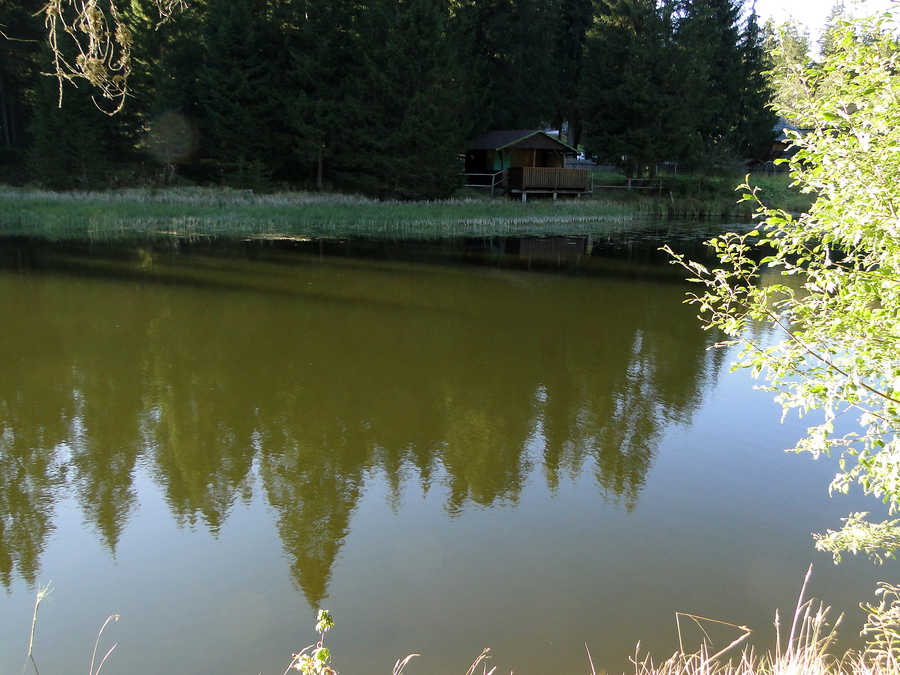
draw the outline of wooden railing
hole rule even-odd
[[[470,172],[464,173],[466,180],[465,187],[476,188],[489,188],[491,196],[493,197],[496,189],[502,187],[505,180],[506,170],[500,170],[488,173]]]
[[[570,169],[551,167],[513,167],[508,170],[508,183],[510,188],[523,191],[529,190],[546,191],[587,191],[590,187],[590,171],[585,169]]]

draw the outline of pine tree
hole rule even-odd
[[[666,22],[666,13],[659,8],[654,0],[606,0],[588,37],[581,101],[585,127],[585,145],[590,153],[624,166],[629,175],[640,173],[645,166],[654,170],[656,162],[679,157],[689,137],[680,111],[681,95],[678,89],[670,24]]]
[[[116,135],[115,120],[101,113],[96,107],[87,88],[74,88],[66,92],[65,106],[58,106],[57,80],[45,77],[38,81],[34,108],[29,130],[32,141],[28,150],[27,162],[30,177],[51,188],[87,188],[103,184],[109,172],[111,144]]]
[[[554,126],[561,131],[564,123],[568,123],[569,132],[568,143],[576,148],[581,141],[582,123],[578,100],[583,70],[586,39],[593,17],[593,3],[589,0],[556,0],[554,23],[553,44],[554,48],[553,59],[555,79],[554,97],[555,107],[553,122]]]
[[[0,151],[6,159],[17,159],[26,140],[25,133],[27,124],[28,108],[26,97],[33,89],[38,78],[40,50],[38,44],[41,36],[28,8],[13,0],[0,0],[0,28],[10,39],[1,38],[3,47],[0,51]]]
[[[743,71],[743,60],[740,52],[738,23],[740,6],[735,0],[694,0],[685,4],[677,25],[676,39],[682,60],[682,82],[684,89],[684,100],[682,104],[694,121],[695,135],[699,142],[692,144],[693,153],[705,162],[719,161],[732,155],[737,146],[736,130],[741,114],[741,94]]]
[[[249,0],[238,2],[227,0],[211,0],[206,19],[205,59],[197,74],[201,120],[206,152],[220,162],[229,180],[248,185],[264,185],[272,171],[277,170],[286,138],[280,119],[278,92],[278,77],[286,70],[282,61],[281,36],[270,21],[270,8],[266,0]]]
[[[406,197],[446,197],[460,185],[460,169],[457,158],[467,134],[458,72],[451,46],[446,39],[449,13],[447,0],[406,0],[402,2],[386,2],[392,9],[380,68],[382,113],[387,123],[385,141],[381,149],[385,156],[387,173],[385,186],[391,195]]]
[[[839,51],[839,47],[836,43],[836,36],[838,31],[839,23],[847,19],[844,0],[836,0],[826,20],[822,35],[819,42],[823,59],[833,55]]]
[[[764,159],[771,147],[774,136],[773,130],[777,117],[770,107],[773,94],[766,74],[767,68],[765,47],[754,6],[745,22],[741,36],[740,47],[742,70],[740,96],[740,113],[735,132],[735,149],[741,158],[756,159]]]
[[[469,94],[467,98],[468,117],[473,120],[473,129],[477,133],[493,129],[533,128],[551,121],[556,115],[553,33],[556,16],[553,11],[553,4],[536,0],[461,0],[455,7],[451,29],[456,43],[460,46],[461,68],[467,76],[464,85]]]
[[[809,34],[796,24],[790,23],[777,27],[770,20],[763,28],[766,57],[769,73],[778,72],[784,75],[775,79],[771,74],[767,75],[772,93],[772,107],[792,123],[798,122],[790,113],[802,92],[803,84],[797,77],[788,77],[788,73],[796,73],[811,67]]]

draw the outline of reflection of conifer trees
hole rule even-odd
[[[485,335],[481,308],[458,310],[453,295],[463,291],[466,298],[476,298],[477,282],[460,276],[451,286],[443,276],[415,278],[403,272],[370,270],[331,276],[324,297],[313,293],[290,312],[256,306],[252,321],[263,325],[277,320],[281,329],[266,346],[266,352],[279,354],[277,361],[265,356],[252,361],[252,367],[269,385],[270,395],[259,411],[260,473],[268,499],[278,514],[278,527],[296,579],[314,606],[322,596],[368,471],[377,466],[396,500],[407,472],[415,469],[426,486],[438,461],[446,467],[451,490],[448,508],[456,512],[470,499],[484,505],[517,494],[524,476],[523,448],[530,428],[529,384],[514,374],[486,386],[483,380],[485,366],[505,369],[507,334],[501,330],[494,341]],[[377,297],[356,303],[376,287]],[[303,289],[307,284],[298,279],[293,285]]]
[[[269,502],[277,513],[276,522],[283,546],[291,561],[291,572],[312,607],[318,607],[325,595],[333,564],[349,528],[349,520],[359,498],[362,484],[362,471],[355,450],[343,444],[331,445],[324,430],[298,429],[298,439],[292,443],[281,444],[276,452],[264,440],[260,461],[260,474]]]
[[[469,500],[481,506],[490,506],[498,500],[517,501],[529,468],[524,452],[529,428],[524,424],[517,426],[516,421],[529,422],[527,399],[523,403],[523,419],[493,417],[495,406],[479,407],[480,399],[469,402],[470,406],[459,405],[453,408],[454,422],[448,430],[447,444],[441,453],[442,463],[447,471],[450,492],[446,509],[453,515],[461,512]]]
[[[21,354],[0,386],[0,514],[0,573],[7,584],[15,572],[33,580],[44,540],[51,529],[52,504],[62,471],[56,446],[71,448],[71,478],[84,513],[113,552],[136,500],[131,478],[144,452],[176,520],[219,532],[237,498],[250,499],[254,460],[295,580],[313,606],[321,602],[368,477],[383,476],[395,507],[412,476],[426,491],[436,476],[447,489],[446,510],[455,515],[469,507],[518,502],[529,472],[535,442],[551,491],[565,474],[576,478],[589,462],[604,493],[633,508],[666,425],[686,421],[699,401],[708,337],[696,328],[690,309],[681,305],[681,286],[629,281],[587,285],[573,278],[332,260],[322,264],[292,257],[287,263],[185,257],[160,274],[186,283],[171,286],[87,282],[55,293],[40,310],[10,305],[5,311],[34,321],[33,327],[2,338],[8,353]]]
[[[459,513],[469,501],[486,507],[499,500],[517,502],[530,467],[526,454],[527,442],[534,425],[533,393],[537,386],[537,374],[523,343],[530,343],[527,326],[518,315],[523,308],[513,301],[522,292],[499,283],[490,294],[471,293],[468,316],[448,331],[453,344],[443,360],[433,359],[433,363],[441,365],[434,375],[440,379],[440,397],[435,401],[445,417],[445,438],[439,456],[446,471],[449,490],[447,508],[450,513]]]
[[[404,369],[395,358],[403,335],[394,331],[397,317],[389,303],[368,307],[339,299],[363,290],[351,288],[361,278],[350,275],[338,278],[327,290],[333,299],[325,302],[315,296],[300,299],[287,313],[277,306],[257,306],[252,320],[262,326],[277,320],[280,331],[268,334],[265,352],[248,358],[257,378],[267,386],[267,395],[261,397],[256,421],[260,448],[259,472],[268,500],[276,512],[276,524],[295,579],[311,606],[317,607],[326,594],[332,568],[349,529],[350,518],[360,498],[365,475],[377,462],[396,496],[399,492],[409,453],[434,447],[433,421],[418,419],[419,412],[427,416],[422,398],[410,395]],[[421,464],[429,468],[434,459],[427,450]],[[390,327],[388,333],[381,330],[382,323]]]
[[[596,306],[581,314],[557,310],[549,301],[545,307],[552,329],[541,336],[543,386],[539,392],[541,420],[544,439],[544,472],[550,489],[557,488],[560,471],[577,477],[587,457],[593,458],[596,480],[608,496],[623,499],[627,508],[633,508],[663,430],[670,421],[686,422],[692,410],[699,404],[701,379],[706,363],[705,348],[710,340],[690,322],[690,313],[678,302],[681,288],[631,282],[607,285],[602,293],[592,299]]]
[[[256,307],[252,320],[260,326],[276,320],[282,330],[267,335],[264,352],[248,353],[245,358],[259,384],[258,410],[255,421],[259,458],[259,473],[268,501],[276,513],[276,525],[295,580],[312,607],[317,607],[325,596],[333,565],[349,529],[350,518],[360,497],[365,473],[371,466],[371,454],[375,445],[370,419],[364,404],[374,393],[357,383],[366,373],[359,365],[367,354],[355,351],[353,342],[365,340],[352,320],[353,309],[335,312],[315,301],[300,303],[287,313],[274,305]]]
[[[425,470],[419,481],[428,480],[437,461],[444,467],[449,491],[446,508],[452,513],[459,513],[469,501],[486,506],[501,500],[516,501],[527,474],[526,441],[532,430],[531,392],[536,384],[533,371],[523,362],[518,300],[523,289],[501,278],[490,278],[489,292],[485,292],[485,279],[479,274],[423,275],[414,279],[402,270],[384,277],[378,287],[382,297],[403,302],[403,311],[363,313],[345,334],[358,336],[344,353],[355,355],[347,373],[364,393],[353,410],[358,409],[372,430],[378,464],[395,486],[399,484],[403,463]]]
[[[4,354],[3,375],[0,379],[0,580],[8,588],[15,573],[30,584],[34,583],[40,564],[40,556],[53,529],[52,517],[57,493],[64,480],[63,446],[71,436],[74,416],[73,385],[63,333],[54,312],[55,301],[52,293],[44,294],[44,284],[37,280],[17,279],[15,288],[0,294],[0,315],[16,318],[15,330],[0,330],[0,353]]]
[[[122,378],[108,378],[106,368],[89,368],[78,373],[85,376],[79,379],[79,419],[83,432],[72,446],[71,465],[74,472],[71,479],[75,486],[78,499],[87,520],[96,527],[107,547],[114,553],[128,517],[136,506],[137,496],[133,487],[133,477],[136,461],[140,453],[138,426],[140,397],[138,391],[122,391],[139,383]]]
[[[35,436],[20,433],[15,424],[9,424],[8,407],[0,404],[0,413],[5,421],[0,427],[0,580],[8,588],[15,572],[30,584],[34,584],[40,562],[39,558],[53,529],[52,520],[56,492],[61,482],[61,469],[57,445],[47,438],[53,434],[41,429]]]
[[[141,293],[131,285],[110,287],[93,284],[81,290],[82,296],[74,305],[84,308],[85,314],[70,326],[72,369],[77,393],[79,432],[72,441],[71,465],[73,472],[70,478],[86,518],[98,531],[105,545],[114,553],[128,518],[138,503],[133,484],[135,466],[142,449],[139,424],[142,408],[140,364],[143,345],[143,327],[146,321]]]
[[[245,305],[241,302],[217,303],[210,309],[207,297],[194,297],[174,315],[165,304],[146,330],[148,383],[146,394],[145,432],[152,447],[157,479],[163,487],[167,501],[180,523],[196,524],[199,517],[214,534],[220,530],[237,496],[249,500],[252,488],[250,474],[254,452],[252,444],[254,391],[248,385],[256,382],[240,357],[246,348]]]

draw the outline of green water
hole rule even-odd
[[[826,486],[834,467],[780,452],[803,432],[801,423],[778,424],[778,410],[743,374],[728,375],[728,354],[707,350],[714,338],[698,329],[692,308],[680,304],[685,289],[653,252],[657,241],[604,246],[579,241],[450,245],[450,253],[336,244],[292,250],[254,247],[225,251],[60,252],[7,242],[0,272],[0,585],[0,673],[21,672],[36,587],[52,579],[55,590],[40,608],[35,654],[42,674],[86,671],[96,630],[110,612],[122,615],[105,637],[119,643],[103,673],[281,673],[293,652],[311,642],[314,610],[321,605],[334,611],[338,626],[329,639],[341,673],[389,673],[395,659],[419,651],[411,673],[463,673],[483,647],[492,647],[500,672],[585,672],[587,641],[597,667],[621,673],[636,642],[664,657],[676,647],[675,609],[747,624],[768,644],[774,609],[791,607],[808,563],[816,563],[812,592],[848,614],[844,634],[850,644],[862,618],[855,604],[870,597],[874,579],[896,577],[896,564],[879,570],[858,559],[835,569],[828,556],[813,552],[809,534],[870,503],[851,498],[828,500]]]

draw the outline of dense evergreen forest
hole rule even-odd
[[[129,94],[120,112],[107,116],[91,101],[96,89],[84,80],[65,85],[61,107],[44,25],[43,0],[0,0],[0,24],[6,37],[0,50],[0,181],[64,188],[183,182],[262,188],[278,186],[359,191],[381,197],[415,198],[448,196],[461,184],[459,157],[467,139],[491,129],[555,128],[599,159],[635,172],[665,161],[704,167],[763,157],[771,145],[774,116],[766,107],[771,97],[763,72],[767,69],[763,35],[751,5],[740,0],[245,0],[192,0],[160,26],[149,2],[134,1],[117,6],[132,52]]]

